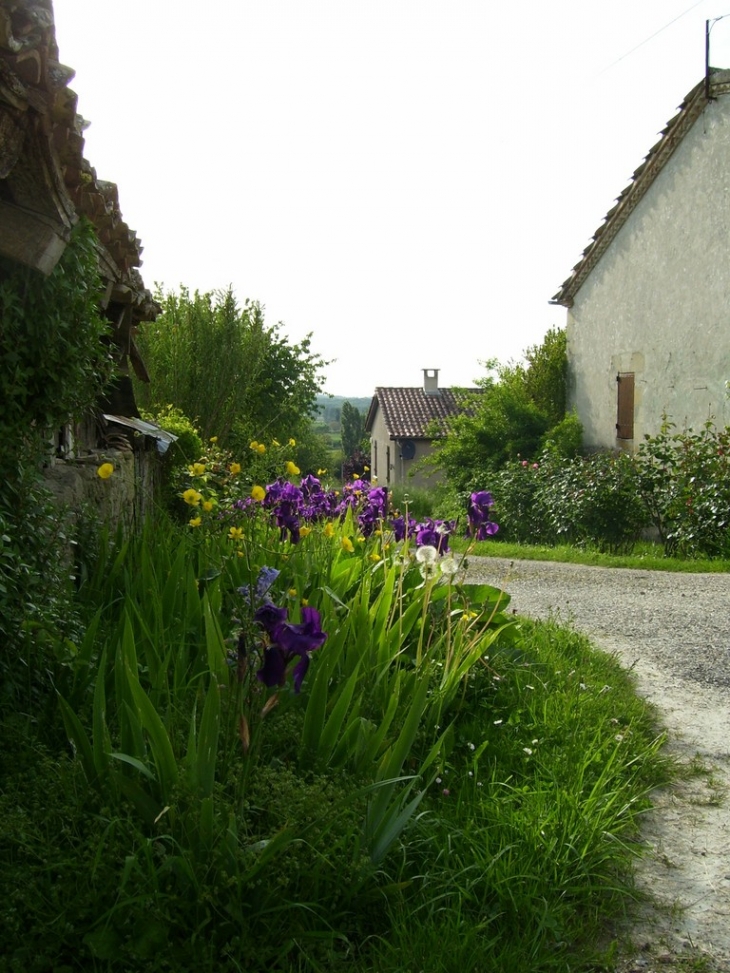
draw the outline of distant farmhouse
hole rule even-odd
[[[645,436],[658,433],[664,413],[679,427],[699,427],[711,416],[719,427],[730,422],[728,387],[730,372],[730,71],[712,69],[690,92],[610,211],[580,260],[551,302],[566,306],[569,373],[568,407],[576,410],[584,429],[585,447],[633,449]]]
[[[422,460],[432,453],[434,440],[445,433],[445,419],[462,411],[462,398],[457,390],[438,387],[439,369],[423,369],[423,384],[419,387],[377,387],[366,418],[365,429],[371,439],[371,474],[381,486],[409,485],[414,486],[429,486],[438,481],[439,477],[434,471],[419,469]]]

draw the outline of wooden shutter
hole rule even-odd
[[[635,378],[634,373],[618,373],[617,378],[617,411],[616,434],[617,438],[625,440],[634,440],[634,394]]]

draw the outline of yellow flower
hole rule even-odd
[[[369,472],[370,471],[370,467],[368,465],[364,465],[363,467],[363,471],[365,472]]]
[[[262,455],[266,452],[266,447],[263,443],[259,443],[257,446],[257,452]]]
[[[369,559],[375,562],[377,562],[381,560],[381,556],[376,552],[372,552],[369,556]]]
[[[114,471],[114,465],[108,462],[100,465],[97,469],[97,474],[100,478],[104,480],[109,479],[112,475]]]
[[[296,464],[291,461],[287,461],[286,466],[286,470],[288,475],[296,475],[300,474],[300,469],[296,465]]]
[[[317,476],[321,476],[326,474],[327,473],[327,469],[326,469],[321,468],[317,470]]]
[[[355,550],[351,540],[347,536],[341,538],[341,546],[344,551],[351,553]]]
[[[229,538],[234,541],[239,541],[243,539],[243,532],[242,528],[233,526],[229,530]]]
[[[296,446],[296,441],[294,438],[290,438],[288,442],[288,444],[291,448],[292,447]]]
[[[263,501],[266,495],[265,489],[259,485],[254,485],[251,490],[250,495],[253,500],[258,502]]]
[[[296,588],[290,588],[288,591],[288,595],[292,598],[296,598],[297,596],[297,592]]]
[[[329,520],[325,526],[323,532],[326,537],[332,537],[335,532],[333,524]]]
[[[200,527],[202,520],[200,516],[196,516],[198,517],[191,518],[189,522],[189,526],[193,528]]]
[[[279,441],[277,439],[273,439],[271,444],[273,448],[274,447],[279,447],[280,445]]]
[[[210,500],[206,500],[202,502],[202,507],[204,511],[209,512],[213,509],[214,502]]]
[[[196,490],[191,487],[183,492],[182,497],[186,504],[197,507],[200,503],[202,499],[202,495]]]
[[[238,475],[241,471],[241,465],[236,462],[232,462],[229,467],[229,471],[231,475]]]
[[[250,449],[254,451],[257,451],[259,445],[258,441],[254,440],[250,443]]]
[[[302,526],[300,529],[300,535],[302,538],[308,536],[311,532],[311,528],[307,526]]]
[[[202,476],[205,472],[205,464],[199,463],[194,463],[189,467],[189,471],[192,476]]]
[[[309,600],[305,598],[302,598],[301,601],[302,606],[305,607],[309,605]]]
[[[218,440],[218,436],[211,436],[209,440],[212,443],[216,443]]]

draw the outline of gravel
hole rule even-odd
[[[683,574],[629,569],[610,569],[558,563],[469,557],[468,580],[498,585],[511,595],[510,611],[532,618],[552,618],[586,633],[597,647],[613,654],[636,676],[637,691],[656,706],[668,734],[671,754],[686,764],[699,761],[705,771],[653,795],[654,809],[645,816],[642,834],[647,852],[637,865],[637,886],[652,896],[633,916],[628,951],[617,968],[625,973],[698,969],[696,961],[706,970],[730,971],[730,811],[725,795],[730,792],[730,574]]]

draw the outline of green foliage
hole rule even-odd
[[[691,429],[681,432],[665,417],[661,432],[655,437],[647,437],[639,448],[636,459],[640,480],[641,497],[668,555],[730,557],[730,427],[719,431],[710,420],[699,432]]]
[[[98,312],[101,288],[94,234],[90,224],[83,222],[73,230],[70,242],[52,273],[48,277],[0,257],[0,399],[3,403],[0,424],[4,444],[2,468],[15,460],[14,452],[33,435],[40,439],[93,404],[111,377],[113,362],[103,341],[110,327]]]
[[[542,445],[544,449],[548,449],[555,455],[561,456],[567,459],[573,459],[581,455],[583,435],[583,428],[577,414],[573,412],[567,415],[547,432],[543,438]]]
[[[567,460],[553,450],[545,450],[538,462],[509,464],[494,477],[495,517],[500,526],[500,536],[506,540],[530,543],[593,545],[599,549],[616,553],[630,551],[650,521],[640,497],[638,473],[632,457],[627,454],[612,455],[603,453]]]
[[[43,486],[38,471],[33,467],[16,467],[14,480],[6,480],[0,496],[0,642],[0,675],[5,703],[22,700],[29,713],[43,704],[43,697],[63,666],[72,664],[73,651],[66,639],[78,637],[81,625],[78,609],[74,603],[74,527]]]
[[[535,458],[553,429],[565,420],[565,378],[567,366],[564,331],[552,329],[547,335],[542,345],[532,347],[525,353],[527,364],[500,365],[493,361],[485,363],[489,373],[478,382],[481,392],[464,395],[464,411],[450,420],[446,437],[436,443],[433,464],[445,471],[451,487],[457,492],[478,489],[485,478],[511,461]],[[569,430],[560,429],[555,433],[560,439],[571,439]]]
[[[341,442],[343,455],[347,458],[363,448],[364,430],[364,417],[359,410],[351,405],[349,401],[345,401],[342,406],[341,415]]]
[[[205,440],[216,435],[222,445],[242,451],[254,437],[287,439],[296,436],[308,425],[321,384],[320,370],[327,363],[311,350],[311,335],[293,345],[281,334],[280,325],[266,326],[261,305],[247,300],[240,308],[231,289],[221,292],[191,295],[184,287],[179,293],[158,296],[163,308],[161,316],[140,335],[140,348],[150,373],[151,383],[136,388],[139,403],[153,413],[171,404],[191,418]]]

